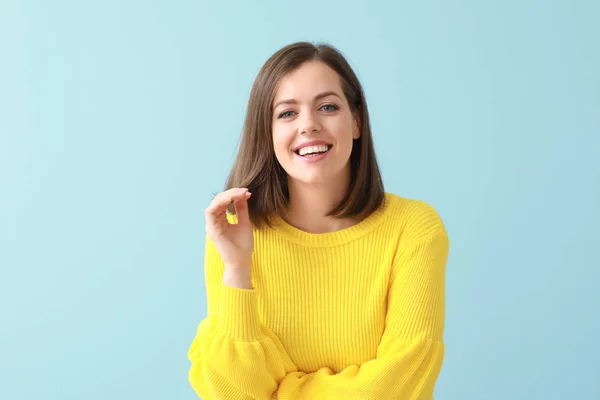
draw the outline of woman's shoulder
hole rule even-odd
[[[425,200],[406,197],[394,193],[386,192],[386,223],[395,225],[397,229],[401,231],[403,236],[409,236],[415,239],[432,235],[437,233],[447,235],[446,229],[441,215],[433,205]]]

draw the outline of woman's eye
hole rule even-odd
[[[279,118],[288,118],[292,116],[293,111],[286,111],[282,113],[279,116]]]
[[[320,107],[326,111],[331,112],[336,111],[340,108],[333,104],[327,104]]]
[[[328,112],[333,112],[339,110],[339,107],[333,104],[326,104],[320,107],[320,109],[325,111]],[[295,115],[295,111],[285,111],[279,114],[278,118],[281,119],[285,119],[293,117]]]

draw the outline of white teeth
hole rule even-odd
[[[329,147],[326,145],[319,145],[315,146],[308,146],[300,149],[298,152],[301,156],[303,156],[307,154],[316,153],[323,153],[328,151]]]

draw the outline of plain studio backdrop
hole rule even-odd
[[[447,272],[446,359],[434,393],[438,400],[600,399],[600,289],[600,48],[599,1],[335,1],[331,2],[231,1],[1,1],[0,12],[0,398],[8,400],[132,400],[192,400],[197,398],[187,381],[187,350],[205,311],[203,260],[205,233],[203,212],[213,193],[221,191],[238,143],[251,84],[262,63],[280,47],[297,40],[326,41],[338,47],[348,58],[364,85],[386,190],[432,203],[445,221],[452,243]]]

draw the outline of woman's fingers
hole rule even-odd
[[[227,223],[226,216],[226,211],[228,206],[232,201],[234,202],[238,199],[244,199],[244,202],[250,196],[246,188],[234,188],[217,194],[210,204],[205,210],[205,214],[207,227],[211,226],[216,227],[223,222]]]
[[[234,188],[217,194],[212,201],[205,211],[206,214],[219,214],[226,211],[228,205],[236,198],[240,197],[247,192],[247,189]]]
[[[238,223],[245,224],[249,224],[250,222],[249,216],[248,205],[247,201],[251,195],[250,192],[246,192],[243,196],[234,200],[234,204],[236,212],[238,219]]]

